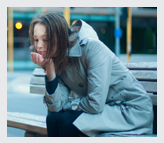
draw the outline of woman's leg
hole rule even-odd
[[[64,111],[54,112],[50,112],[49,110],[46,120],[47,128],[47,132],[49,137],[60,137],[58,127],[58,119],[60,116]]]
[[[58,119],[58,125],[59,133],[61,137],[79,137],[81,136],[86,137],[86,135],[84,134],[77,128],[73,125],[74,120],[83,113],[82,111],[78,111],[68,110],[70,111],[66,111],[62,113]]]

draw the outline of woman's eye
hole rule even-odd
[[[36,42],[40,41],[38,39],[34,39],[35,43]],[[47,42],[48,40],[47,39],[43,39],[42,41]]]

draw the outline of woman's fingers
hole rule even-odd
[[[37,57],[38,55],[38,63],[41,64],[42,64],[42,63],[44,60],[42,56],[38,54]]]
[[[35,54],[34,53],[31,53],[31,58],[34,64],[35,63],[36,65]]]
[[[42,56],[41,55],[37,53],[31,52],[31,56],[33,63],[40,65],[41,65],[44,60]]]
[[[35,53],[31,53],[32,60],[36,65],[37,63],[37,57]]]

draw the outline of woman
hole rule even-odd
[[[45,78],[46,94],[44,97],[44,101],[50,111],[46,118],[48,136],[55,136],[66,137],[70,136],[74,137],[81,136],[97,136],[103,133],[114,134],[119,135],[152,133],[153,112],[152,101],[142,86],[133,76],[130,72],[114,54],[114,53],[99,40],[97,35],[93,28],[80,19],[69,28],[66,21],[63,16],[53,13],[45,13],[47,14],[40,15],[33,19],[31,23],[29,33],[31,41],[31,45],[34,45],[36,52],[31,52],[32,61],[36,64],[40,65],[46,72]],[[78,96],[75,98],[68,98],[71,91]]]

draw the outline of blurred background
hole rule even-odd
[[[94,28],[98,35],[100,40],[104,42],[109,48],[121,58],[126,56],[127,50],[127,33],[128,23],[127,25],[128,14],[127,7],[121,7],[117,8],[113,7],[69,7],[68,9],[63,7],[13,7],[11,13],[13,16],[13,22],[10,22],[14,28],[9,28],[9,22],[7,27],[8,35],[9,37],[9,31],[12,30],[13,32],[13,70],[20,70],[24,69],[28,70],[32,70],[35,66],[31,61],[29,50],[30,43],[28,34],[30,22],[34,16],[41,13],[52,12],[61,13],[59,14],[65,15],[68,20],[70,25],[76,20],[81,19],[88,23]],[[131,27],[131,48],[130,52],[132,57],[137,54],[143,55],[143,58],[148,55],[152,55],[152,57],[157,54],[157,7],[131,7],[131,16],[129,30]],[[119,38],[119,48],[115,48],[116,44],[117,38]],[[9,21],[9,10],[7,15],[8,21]],[[11,58],[12,54],[9,56],[8,54],[8,59]],[[122,59],[123,61],[127,61],[127,59]],[[133,62],[133,59],[129,60]],[[116,53],[119,52],[119,55]]]
[[[105,44],[119,57],[121,61],[126,62],[157,62],[157,7],[8,7],[7,11],[7,19],[8,23],[7,28],[7,68],[7,111],[14,112],[23,112],[36,114],[41,115],[47,115],[47,109],[45,104],[43,104],[43,96],[36,94],[30,93],[30,81],[32,73],[36,65],[32,63],[29,49],[30,43],[28,31],[29,31],[29,26],[32,18],[38,14],[49,12],[55,12],[61,14],[65,17],[67,21],[69,26],[77,20],[81,19],[88,23],[94,28],[98,35],[100,40]],[[10,127],[7,127],[7,137],[23,137],[25,132],[24,130],[14,128]]]

